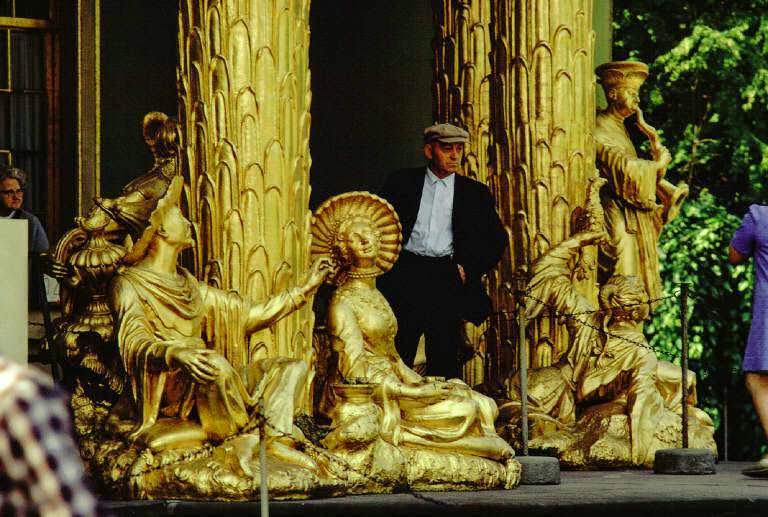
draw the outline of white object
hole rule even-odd
[[[434,175],[431,170],[427,167],[417,218],[410,237],[404,248],[413,253],[424,256],[437,257],[453,255],[453,243],[452,220],[455,178],[455,173],[441,179]]]
[[[21,364],[27,364],[28,350],[28,236],[27,221],[22,219],[3,220],[0,223],[0,271],[1,279],[0,283],[0,354],[6,358]]]

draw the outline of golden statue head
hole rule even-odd
[[[636,276],[614,275],[600,287],[599,297],[600,309],[611,313],[613,319],[626,320],[640,322],[649,319],[650,307],[649,299],[642,280]]]
[[[146,256],[148,250],[156,238],[161,238],[172,244],[183,248],[192,245],[191,227],[190,223],[183,215],[179,206],[183,187],[183,180],[182,176],[175,176],[164,196],[158,201],[156,206],[146,221],[145,226],[139,238],[123,259],[123,264],[130,265],[136,263]]]
[[[393,207],[386,200],[367,192],[349,192],[332,197],[323,203],[315,212],[312,223],[312,232],[313,238],[311,250],[313,257],[328,256],[333,260],[335,272],[327,278],[330,283],[341,285],[350,277],[376,277],[391,269],[401,250],[402,235],[399,219]]]
[[[644,63],[632,61],[616,61],[602,64],[595,69],[599,81],[603,88],[610,107],[615,105],[624,116],[628,116],[636,111],[639,104],[639,89],[648,77],[648,66]]]
[[[145,142],[150,148],[153,155],[157,159],[169,158],[177,155],[177,148],[180,141],[177,121],[161,112],[152,111],[146,114],[143,119],[142,124],[142,134]]]

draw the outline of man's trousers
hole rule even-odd
[[[412,368],[420,337],[425,335],[426,375],[453,378],[459,377],[458,351],[460,342],[461,318],[459,307],[459,297],[462,284],[456,263],[449,257],[427,257],[414,254],[404,250],[392,270],[380,279],[379,288],[389,302],[397,319],[398,331],[396,338],[396,347],[405,364]]]

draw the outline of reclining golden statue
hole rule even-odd
[[[528,370],[528,409],[532,423],[530,447],[556,452],[564,465],[579,468],[630,466],[652,466],[656,450],[680,446],[682,427],[680,413],[683,404],[687,404],[690,417],[689,439],[692,447],[716,449],[713,437],[714,428],[709,415],[694,406],[696,402],[695,372],[688,371],[686,396],[684,401],[681,391],[681,369],[671,363],[658,360],[643,334],[643,322],[648,319],[652,305],[641,278],[616,274],[599,287],[599,309],[577,290],[576,286],[584,267],[584,249],[602,243],[610,237],[605,231],[603,212],[599,198],[600,187],[607,182],[603,179],[594,179],[588,189],[586,208],[577,224],[578,233],[551,248],[534,263],[525,296],[525,316],[530,319],[553,314],[567,327],[569,343],[565,353],[551,366]],[[508,379],[507,386],[512,401],[503,406],[503,419],[515,420],[520,407],[519,377],[515,375]]]

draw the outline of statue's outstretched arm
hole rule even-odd
[[[592,304],[580,293],[575,289],[572,279],[571,263],[583,247],[596,243],[605,237],[603,232],[581,232],[551,248],[535,262],[532,269],[533,275],[528,285],[528,292],[529,296],[526,300],[526,316],[531,319],[552,308],[562,314],[582,313],[594,310]]]
[[[307,300],[301,288],[292,288],[274,296],[264,302],[251,305],[248,310],[246,319],[245,328],[247,334],[270,327],[286,316],[303,306]]]
[[[286,316],[303,306],[322,284],[331,268],[330,259],[324,257],[316,260],[312,265],[306,280],[302,286],[290,289],[270,298],[265,302],[252,305],[247,309],[247,316],[244,331],[248,334],[270,327]],[[210,291],[213,287],[205,287]]]

